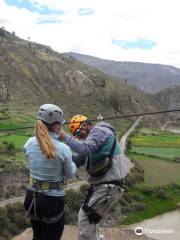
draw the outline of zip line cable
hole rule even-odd
[[[144,116],[151,115],[160,114],[167,113],[176,112],[180,112],[180,109],[171,109],[173,110],[168,110],[153,112],[143,113],[135,114],[125,115],[110,117],[106,117],[105,119],[102,115],[100,119],[87,119],[90,121],[101,121],[108,120],[119,119],[124,118],[135,117]],[[21,130],[26,129],[30,129],[35,127],[33,126],[29,126],[25,127],[21,127],[13,128],[4,129],[0,129],[0,132],[5,131]],[[71,122],[65,122],[63,125],[69,124]]]
[[[125,115],[113,117],[102,118],[101,120],[108,120],[117,119],[124,118],[133,117],[137,116],[135,117],[142,116],[150,115],[159,114],[165,113],[176,112],[180,112],[180,109],[175,109],[171,110],[167,110],[155,112],[143,113],[137,114]],[[96,121],[99,119],[90,119],[92,120],[88,120],[91,121]],[[66,123],[64,124],[68,124],[70,123]]]

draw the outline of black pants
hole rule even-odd
[[[35,220],[30,220],[31,222],[32,227],[33,231],[33,240],[60,240],[61,237],[63,232],[64,226],[64,212],[61,217],[57,222],[53,223],[46,223],[41,221]],[[63,211],[64,207],[64,197],[60,197],[48,196],[43,194],[37,193],[36,196],[36,213],[39,219],[41,219],[44,217],[50,217],[59,214]],[[24,207],[26,211],[28,210],[30,205],[32,201],[33,195],[32,191],[28,190],[27,191],[27,192],[24,203]],[[34,206],[33,206],[30,213],[34,216]]]

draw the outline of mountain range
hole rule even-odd
[[[66,54],[73,57],[78,60],[107,74],[113,77],[117,80],[122,81],[122,80],[142,91],[149,93],[155,93],[174,85],[180,85],[180,69],[169,65],[154,64],[135,62],[124,62],[108,60],[103,59],[87,55],[71,52]]]
[[[77,113],[85,114],[93,118],[100,113],[107,117],[118,114],[127,114],[138,113],[144,111],[151,111],[160,108],[153,97],[129,85],[122,80],[118,82],[110,76],[84,64],[78,61],[72,57],[66,54],[61,54],[53,50],[48,46],[43,45],[33,42],[24,40],[19,38],[5,30],[0,31],[0,103],[5,105],[11,110],[19,109],[25,113],[30,111],[31,108],[36,107],[46,102],[53,103],[61,106],[68,116]]]

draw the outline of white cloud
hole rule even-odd
[[[27,10],[7,5],[4,0],[0,0],[0,24],[10,31],[15,31],[18,36],[27,39],[29,36],[34,41],[51,46],[54,49],[60,52],[65,52],[72,51],[92,55],[103,58],[124,61],[133,61],[159,63],[172,65],[180,67],[180,37],[179,28],[180,16],[179,12],[180,6],[179,0],[90,0],[35,0],[40,5],[46,5],[53,9],[64,10],[65,15],[53,15],[53,18],[63,21],[60,23],[51,23],[37,24],[38,20],[42,19],[41,15],[37,13],[33,13]],[[138,39],[148,39],[158,44],[150,50],[136,49],[130,49],[126,50],[112,44],[112,39],[126,40],[131,41]],[[95,10],[92,15],[84,16],[78,16],[78,10],[82,8]],[[43,15],[43,18],[47,17]]]

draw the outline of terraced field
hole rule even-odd
[[[174,160],[179,158],[180,160],[180,148],[168,148],[162,147],[164,148],[156,147],[135,147],[133,146],[131,150],[132,153],[141,154],[152,156],[159,158],[163,158],[169,160]]]
[[[132,146],[149,147],[158,147],[171,148],[169,147],[175,148],[179,148],[180,150],[180,135],[172,134],[163,134],[147,135],[137,134],[131,138]]]
[[[129,152],[131,158],[135,160],[144,168],[145,176],[145,180],[144,184],[152,186],[158,185],[162,185],[174,182],[176,183],[180,183],[180,161],[179,163],[180,157],[180,135],[172,134],[165,134],[161,132],[157,131],[156,133],[148,131],[148,134],[142,133],[141,129],[140,131],[131,138],[131,148]]]

